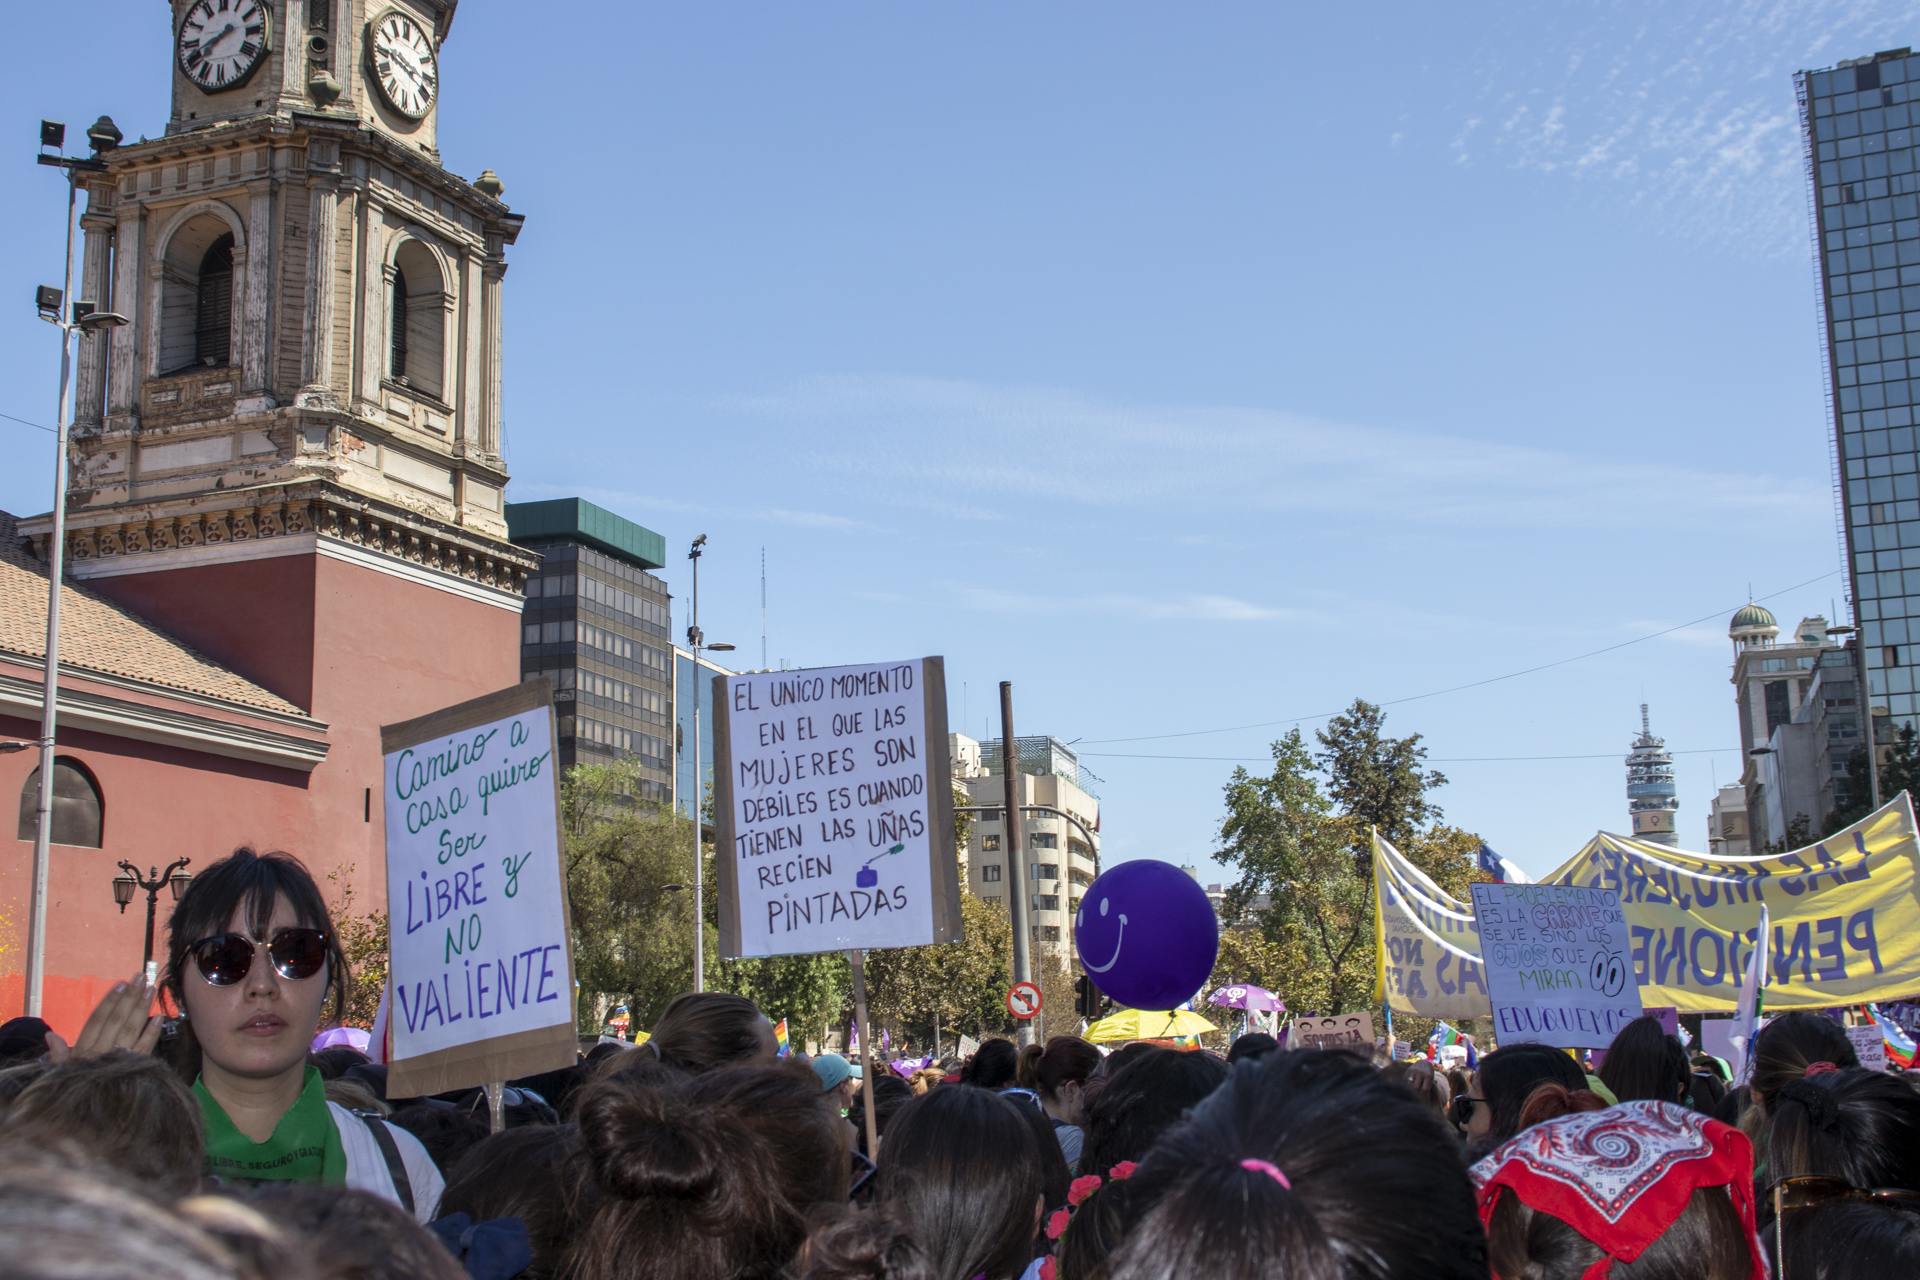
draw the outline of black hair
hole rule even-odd
[[[1678,1039],[1668,1034],[1657,1017],[1645,1016],[1631,1020],[1616,1033],[1597,1073],[1619,1102],[1640,1101],[1680,1102],[1688,1093],[1691,1083],[1691,1066]]]
[[[1139,1160],[1162,1133],[1227,1080],[1229,1068],[1222,1059],[1204,1051],[1181,1051],[1156,1047],[1135,1057],[1116,1069],[1091,1105],[1080,1165],[1083,1172],[1104,1175],[1121,1161]]]
[[[573,1245],[567,1273],[579,1280],[748,1280],[783,1276],[807,1233],[810,1211],[846,1201],[848,1157],[839,1118],[828,1109],[812,1071],[779,1067],[722,1067],[688,1079],[663,1072],[647,1082],[616,1076],[584,1087],[576,1101],[577,1118],[594,1207]]]
[[[1279,1044],[1276,1038],[1264,1032],[1251,1032],[1240,1036],[1234,1040],[1228,1051],[1226,1059],[1229,1065],[1237,1064],[1240,1060],[1251,1058],[1259,1058],[1279,1050]]]
[[[183,987],[189,968],[189,948],[201,941],[228,931],[236,912],[244,912],[249,932],[264,940],[277,900],[286,898],[300,927],[318,929],[327,935],[329,1004],[324,1007],[323,1020],[336,1019],[344,1008],[350,970],[327,906],[313,877],[299,860],[283,852],[258,853],[249,847],[242,847],[196,874],[175,906],[168,921],[168,953],[163,985],[180,1009],[185,1010]]]
[[[1879,1280],[1898,1275],[1920,1276],[1920,1213],[1899,1207],[1850,1199],[1790,1212],[1782,1224],[1781,1240],[1785,1256],[1773,1274],[1797,1280]],[[1764,1233],[1769,1249],[1774,1245],[1774,1232]]]
[[[983,1042],[960,1072],[961,1082],[990,1090],[998,1090],[1012,1085],[1016,1082],[1019,1054],[1012,1041],[996,1037]]]
[[[595,1201],[581,1175],[579,1132],[573,1125],[526,1126],[484,1136],[449,1169],[439,1209],[441,1217],[462,1211],[476,1221],[508,1217],[521,1218],[527,1229],[532,1259],[523,1274],[529,1280],[551,1280],[565,1271],[572,1241]]]
[[[419,1103],[394,1111],[387,1122],[417,1138],[444,1177],[469,1150],[489,1135],[490,1125],[466,1111],[450,1106]]]
[[[1365,1062],[1347,1053],[1282,1052],[1236,1066],[1227,1082],[1149,1150],[1125,1185],[1127,1231],[1108,1272],[1115,1280],[1171,1280],[1194,1276],[1228,1280],[1284,1275],[1293,1280],[1339,1280],[1354,1275],[1452,1280],[1487,1280],[1487,1254],[1471,1183],[1442,1120]]]
[[[1587,1089],[1587,1078],[1578,1065],[1563,1050],[1535,1043],[1520,1043],[1497,1049],[1481,1058],[1476,1078],[1490,1112],[1490,1128],[1485,1140],[1496,1146],[1520,1132],[1520,1114],[1535,1087],[1544,1082],[1559,1083],[1572,1092]]]
[[[351,1067],[371,1064],[371,1059],[364,1053],[345,1045],[336,1045],[325,1049],[309,1052],[308,1062],[318,1070],[323,1080],[331,1080],[343,1077]]]
[[[934,1280],[965,1280],[983,1273],[991,1280],[1021,1275],[1033,1256],[1036,1225],[1033,1211],[1043,1192],[1044,1176],[1035,1132],[1014,1102],[981,1088],[936,1089],[907,1103],[893,1119],[880,1153],[878,1199],[888,1214],[915,1235]]]
[[[1855,1068],[1788,1081],[1777,1089],[1769,1107],[1768,1176],[1770,1180],[1799,1175],[1837,1176],[1859,1188],[1898,1187],[1920,1192],[1920,1096],[1908,1083],[1882,1073]]]
[[[1679,1215],[1631,1263],[1615,1260],[1608,1273],[1610,1280],[1746,1280],[1753,1272],[1752,1243],[1725,1186],[1697,1186]],[[1495,1280],[1579,1280],[1604,1256],[1599,1247],[1557,1216],[1530,1207],[1509,1191],[1503,1191],[1488,1223],[1488,1248]]]
[[[1812,1063],[1826,1061],[1841,1069],[1859,1067],[1858,1057],[1841,1025],[1822,1015],[1796,1011],[1780,1015],[1755,1034],[1749,1051],[1752,1067],[1749,1076],[1752,1095],[1770,1109],[1775,1091],[1790,1080],[1802,1078]]]
[[[670,1001],[656,1022],[649,1042],[658,1061],[693,1075],[723,1066],[743,1064],[759,1056],[766,1046],[761,1032],[769,1023],[759,1008],[744,996],[723,992],[685,992]]]

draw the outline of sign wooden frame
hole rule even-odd
[[[565,997],[571,1015],[564,1023],[480,1040],[389,1062],[387,1092],[389,1097],[415,1097],[479,1086],[568,1067],[577,1061],[578,1037],[571,914],[563,863],[560,868],[560,900],[565,921],[566,982]],[[381,729],[382,756],[509,717],[544,708],[548,710],[551,774],[554,802],[556,851],[564,848],[558,767],[557,714],[553,714],[552,681],[543,677]]]
[[[956,840],[954,834],[953,790],[943,657],[929,656],[918,659],[924,714],[926,788],[930,837],[928,843],[930,904],[934,933],[931,944],[957,943],[964,938]],[[731,738],[728,682],[754,673],[712,676],[715,858],[719,954],[726,959],[742,958],[743,926],[736,859],[721,854],[735,845],[734,754]],[[819,668],[803,668],[779,673],[783,677]],[[848,949],[837,945],[819,951]]]

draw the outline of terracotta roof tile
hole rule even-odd
[[[210,660],[84,586],[68,581],[63,586],[61,609],[61,664],[98,671],[279,713],[306,716],[301,708]],[[12,515],[0,510],[0,649],[45,660],[47,615],[47,568],[24,549]]]

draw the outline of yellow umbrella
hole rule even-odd
[[[1096,1043],[1191,1036],[1218,1030],[1214,1023],[1199,1014],[1186,1010],[1176,1010],[1163,1012],[1126,1009],[1090,1025],[1082,1035],[1085,1039]]]

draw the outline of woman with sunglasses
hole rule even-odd
[[[164,985],[181,1011],[182,1058],[194,1072],[193,1090],[206,1124],[206,1172],[226,1183],[297,1182],[348,1186],[389,1199],[428,1222],[436,1211],[444,1182],[424,1147],[409,1133],[327,1102],[320,1073],[308,1064],[308,1047],[319,1028],[343,1008],[348,967],[321,893],[304,866],[285,853],[258,854],[244,847],[196,875],[171,914]],[[117,1047],[151,1052],[158,1035],[158,1020],[144,1017],[152,995],[139,981],[116,985],[92,1016],[71,1053],[86,1057]]]

